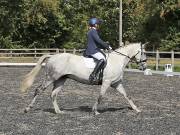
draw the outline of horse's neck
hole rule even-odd
[[[134,53],[136,52],[136,48],[132,46],[125,46],[127,47],[118,48],[117,51],[131,58],[135,55]]]
[[[119,64],[122,65],[123,63],[123,70],[125,68],[128,63],[129,63],[130,59],[131,58],[135,55],[136,51],[136,47],[134,46],[127,46],[120,48],[116,49],[116,51],[121,53],[121,56],[119,53],[118,56],[116,52],[115,52],[117,56],[116,55],[117,59],[121,59],[123,61],[119,61]],[[118,60],[117,63],[118,65]]]

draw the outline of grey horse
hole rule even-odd
[[[36,88],[33,100],[31,102],[27,108],[26,106],[25,112],[27,112],[32,108],[35,101],[40,92],[40,91],[44,91],[50,84],[53,84],[53,88],[51,96],[53,105],[55,110],[55,113],[64,113],[63,111],[59,109],[59,107],[57,103],[57,97],[58,93],[62,88],[67,78],[69,78],[85,84],[90,84],[89,81],[89,76],[91,73],[93,69],[87,68],[84,63],[84,57],[67,53],[61,53],[63,54],[47,55],[43,55],[38,61],[35,67],[27,74],[22,82],[21,88],[21,92],[26,92],[28,88],[32,85],[34,81],[36,76],[40,70],[45,59],[48,59],[45,64],[46,71],[48,78],[48,79],[43,82],[38,88]],[[106,54],[107,56],[107,64],[104,70],[101,88],[99,95],[96,102],[95,103],[92,108],[93,113],[96,115],[100,113],[97,110],[97,106],[101,101],[103,96],[106,92],[108,88],[108,87],[112,87],[122,94],[136,112],[141,112],[134,103],[131,98],[127,96],[126,92],[122,84],[122,82],[124,70],[129,61],[133,59],[138,63],[139,63],[144,70],[146,66],[146,58],[144,54],[144,46],[140,43],[132,43],[128,45],[117,49],[108,54]]]

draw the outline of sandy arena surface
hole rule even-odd
[[[113,89],[109,88],[103,99],[102,103],[99,107],[100,115],[94,116],[91,110],[91,108],[95,101],[100,90],[100,86],[91,86],[78,83],[72,80],[68,80],[65,84],[63,91],[59,93],[58,100],[59,107],[67,113],[63,114],[55,114],[52,104],[50,96],[52,85],[38,98],[34,108],[27,113],[23,113],[23,109],[29,104],[32,99],[34,91],[33,89],[40,83],[43,77],[43,70],[38,76],[33,86],[26,95],[23,96],[19,91],[19,87],[22,77],[31,70],[31,68],[7,67],[0,67],[0,135],[180,135],[180,76],[168,77],[161,75],[144,76],[142,73],[135,73],[125,72],[123,83],[127,93],[132,98],[135,103],[143,112],[137,114],[130,106],[123,97],[123,96]]]

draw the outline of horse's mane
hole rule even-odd
[[[115,49],[115,51],[120,50],[118,49],[123,49],[129,46],[136,44],[142,44],[138,42],[134,43],[130,43],[126,45],[122,46],[120,46],[120,47]]]

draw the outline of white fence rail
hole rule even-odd
[[[85,49],[60,49],[56,48],[46,49],[40,49],[34,48],[36,49],[0,49],[0,58],[13,58],[17,57],[22,58],[28,57],[37,58],[45,54],[52,54],[63,53],[68,52],[66,53],[71,53],[79,55],[83,55],[82,54],[84,50]],[[173,70],[175,66],[178,67],[180,67],[180,52],[175,52],[173,51],[169,52],[151,51],[147,51],[145,52],[146,54],[148,59],[148,63],[149,63],[152,65],[154,65],[156,70],[159,70],[159,67],[164,66],[164,64],[172,64],[172,66]],[[2,62],[1,59],[0,62]]]
[[[43,55],[48,53],[49,54],[65,53],[66,52],[75,54],[78,53],[83,53],[81,52],[85,49],[61,49],[56,48],[46,49],[38,49],[34,48],[36,49],[0,49],[0,57],[17,57],[22,56],[27,57],[31,56],[29,57],[35,57]]]

